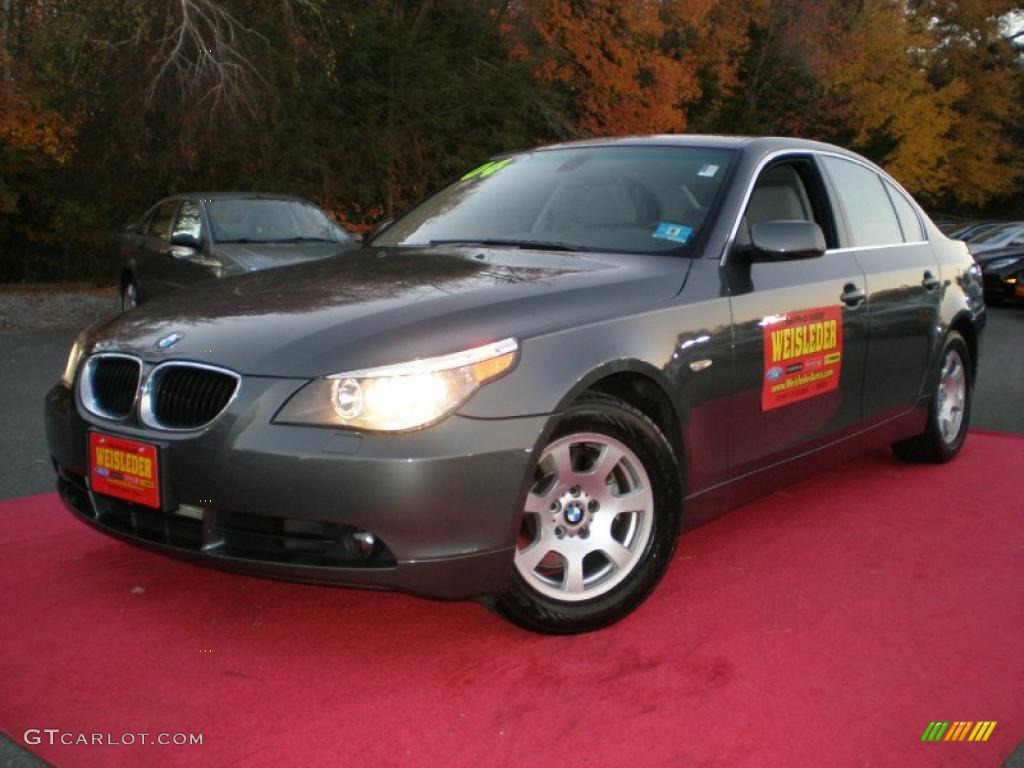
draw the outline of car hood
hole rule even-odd
[[[256,271],[326,258],[356,247],[356,243],[323,242],[312,241],[292,243],[222,243],[214,246],[214,255],[223,261],[237,265],[241,271]]]
[[[93,351],[124,351],[152,361],[174,358],[196,360],[228,367],[242,374],[305,378],[449,353],[511,336],[526,337],[648,309],[679,293],[689,268],[689,259],[669,257],[582,255],[507,249],[362,249],[331,259],[212,281],[164,296],[117,317],[94,331],[86,342]],[[174,345],[162,350],[156,343],[172,334],[184,334]]]

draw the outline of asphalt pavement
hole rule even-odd
[[[0,410],[3,438],[0,443],[0,499],[53,491],[53,475],[46,448],[43,421],[43,398],[62,373],[69,349],[78,329],[47,329],[26,331],[0,332]],[[972,427],[1024,434],[1024,306],[990,308],[988,326],[983,336],[973,410]],[[46,765],[21,748],[0,736],[0,768]],[[1021,753],[1015,753],[1008,765],[1022,765]]]

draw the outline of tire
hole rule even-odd
[[[121,311],[125,312],[136,307],[140,303],[138,287],[134,279],[129,276],[123,282],[120,295]]]
[[[643,602],[663,576],[673,554],[680,527],[682,491],[679,466],[668,440],[655,424],[635,407],[610,396],[595,394],[586,396],[566,410],[542,453],[527,497],[516,549],[511,587],[494,601],[497,612],[528,630],[549,634],[574,634],[602,628],[623,618]]]
[[[951,330],[946,338],[940,355],[931,397],[926,428],[921,434],[892,445],[893,451],[899,458],[910,461],[937,463],[948,462],[957,456],[965,440],[969,423],[973,390],[973,379],[969,350],[961,334]]]

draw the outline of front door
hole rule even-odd
[[[820,170],[812,157],[790,157],[766,167],[755,184],[733,251],[728,255],[726,267],[734,329],[734,398],[730,428],[730,474],[735,477],[789,458],[856,427],[862,418],[862,395],[867,349],[867,309],[865,303],[865,275],[853,252],[838,249],[838,231]],[[820,258],[762,263],[743,258],[743,248],[749,241],[749,227],[756,223],[779,220],[815,221],[825,234],[829,250]]]
[[[143,282],[143,293],[147,298],[167,291],[175,287],[173,280],[173,259],[169,242],[171,230],[179,205],[179,199],[161,201],[148,221],[145,232],[141,240],[141,246],[138,257],[140,265],[139,273]]]
[[[203,257],[202,246],[195,248],[171,244],[169,248],[170,260],[166,266],[167,282],[174,287],[180,287],[210,278],[212,274]],[[171,233],[172,238],[178,234],[190,235],[197,243],[202,243],[204,238],[201,215],[198,203],[190,199],[186,199],[181,202]]]

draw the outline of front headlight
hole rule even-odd
[[[395,432],[412,430],[435,422],[457,409],[483,384],[500,376],[512,368],[517,358],[518,343],[509,338],[498,342],[448,355],[370,369],[339,373],[312,381],[296,393],[283,407],[273,421],[282,423],[326,425],[373,431]]]
[[[61,377],[61,382],[70,389],[73,384],[75,374],[83,356],[85,339],[86,339],[88,329],[83,329],[76,338],[70,350],[66,363],[64,371]]]
[[[988,263],[985,267],[988,270],[999,270],[1015,262],[1020,257],[1013,257],[1009,258],[1001,258]]]

